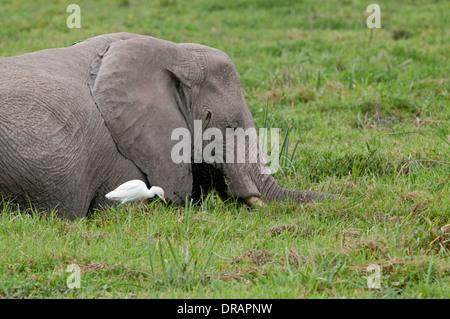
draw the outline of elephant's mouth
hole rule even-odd
[[[221,170],[213,167],[214,166],[203,163],[201,164],[193,164],[192,168],[195,176],[194,181],[198,181],[194,185],[194,191],[192,195],[194,199],[199,200],[202,194],[207,193],[212,190],[215,189],[221,200],[226,201],[230,196],[227,191],[228,186],[226,182],[223,174]],[[265,204],[260,198],[255,196],[244,198],[239,198],[239,202],[244,203],[250,207],[255,208],[265,206]]]

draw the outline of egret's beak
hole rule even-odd
[[[167,203],[164,197],[161,196],[160,198],[161,198],[166,205],[167,205]]]

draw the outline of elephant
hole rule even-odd
[[[175,205],[183,205],[186,200],[199,201],[203,195],[215,189],[222,201],[233,198],[252,207],[274,201],[286,201],[305,202],[330,198],[335,195],[317,192],[289,190],[280,187],[271,174],[261,173],[266,163],[261,159],[254,163],[190,161],[175,163],[170,152],[178,142],[171,137],[175,128],[183,128],[192,133],[194,121],[203,121],[202,129],[215,128],[225,133],[226,129],[254,128],[253,119],[244,99],[237,70],[228,55],[221,51],[204,45],[189,43],[176,43],[148,36],[128,33],[115,33],[101,35],[77,42],[68,47],[48,49],[0,59],[0,193],[4,205],[6,197],[23,207],[30,204],[39,209],[55,209],[61,217],[71,219],[85,217],[94,209],[114,205],[104,195],[126,181],[134,179],[142,180],[148,185],[158,185],[164,189],[166,199]]]

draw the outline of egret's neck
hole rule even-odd
[[[156,191],[155,187],[151,187],[148,191],[147,194],[148,198],[152,198],[156,195]]]

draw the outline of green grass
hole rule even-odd
[[[77,1],[81,8],[82,29],[66,28],[66,1],[52,1],[42,5],[31,1],[1,2],[0,56],[9,56],[52,47],[66,46],[78,40],[104,33],[124,31],[150,35],[177,42],[197,42],[223,50],[232,58],[240,75],[244,95],[257,127],[279,127],[283,138],[290,124],[289,137],[276,178],[283,187],[333,192],[347,199],[346,203],[278,204],[252,211],[232,203],[223,203],[211,193],[201,206],[168,207],[158,202],[97,212],[88,218],[71,221],[19,212],[14,205],[7,205],[0,215],[0,297],[7,298],[299,298],[450,298],[450,231],[442,227],[450,223],[450,190],[449,23],[450,2],[446,1],[381,1],[381,28],[372,32],[366,27],[364,13],[369,3],[361,1],[194,1],[188,6],[178,0],[140,1]],[[381,266],[381,290],[367,289],[368,267],[371,263]],[[81,289],[68,289],[66,281],[71,273],[65,271],[71,263],[81,267]]]

